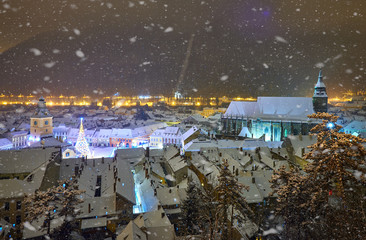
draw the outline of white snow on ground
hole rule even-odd
[[[134,175],[135,185],[136,192],[138,192],[140,197],[140,201],[142,211],[145,212],[156,210],[159,202],[157,198],[154,195],[154,191],[151,185],[150,179],[145,179],[144,172],[145,171],[140,171]]]
[[[93,158],[109,157],[114,156],[114,152],[116,148],[112,147],[90,147],[89,149],[93,156]]]
[[[134,214],[143,213],[144,211],[144,209],[141,202],[143,199],[142,197],[141,199],[140,189],[140,185],[138,181],[136,179],[136,174],[134,174],[135,190],[136,205],[133,206],[133,212]]]

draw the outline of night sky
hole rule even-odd
[[[366,0],[360,0],[204,0],[148,0],[142,1],[128,0],[67,0],[63,1],[3,0],[0,6],[0,79],[2,93],[58,95],[110,95],[118,92],[131,95],[150,94],[171,94],[177,86],[186,56],[190,38],[194,35],[182,83],[183,89],[193,96],[312,96],[319,69],[323,68],[324,80],[331,97],[340,96],[343,91],[365,89],[366,85]]]

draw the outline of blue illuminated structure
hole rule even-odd
[[[135,190],[134,188],[135,193],[136,205],[133,206],[133,212],[134,214],[143,213],[144,211],[144,209],[142,203],[139,189],[140,187],[137,180],[136,179],[136,175],[133,170],[132,172],[134,177],[135,186]]]

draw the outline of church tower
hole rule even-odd
[[[31,117],[30,126],[30,141],[39,141],[42,136],[48,135],[52,135],[53,131],[53,117],[47,109],[45,100],[42,96],[38,101],[38,105],[37,108],[35,112]]]
[[[326,91],[326,87],[323,81],[322,70],[319,71],[318,81],[315,87],[313,98],[313,106],[314,112],[327,112],[328,108],[327,104],[328,102],[328,97]]]

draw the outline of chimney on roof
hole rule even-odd
[[[149,146],[148,148],[147,146],[145,153],[145,157],[149,158],[150,152]]]
[[[104,157],[102,157],[102,164],[104,164]]]
[[[95,167],[95,159],[93,159],[93,167]]]

